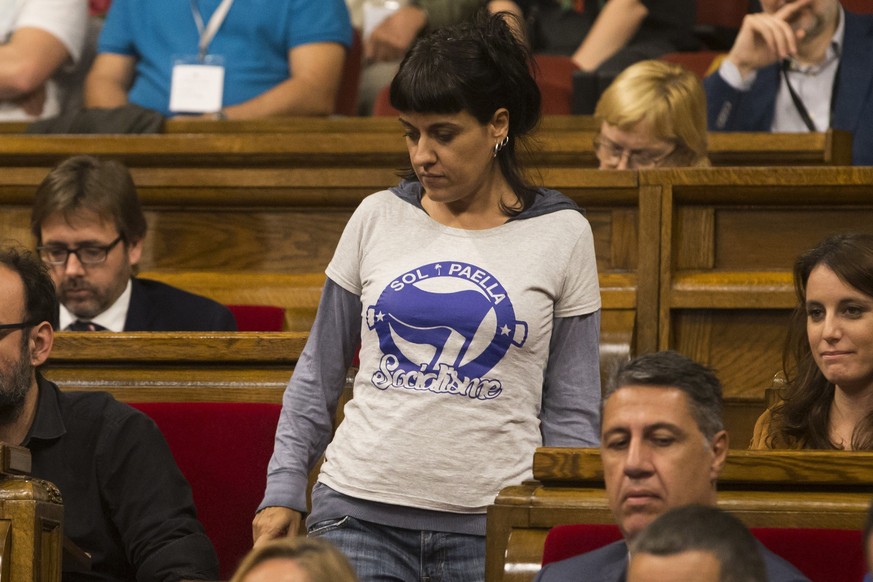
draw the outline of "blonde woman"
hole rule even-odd
[[[277,539],[255,548],[245,557],[230,582],[357,582],[357,578],[347,559],[328,541],[318,538],[297,537]]]
[[[710,166],[707,153],[706,114],[705,94],[700,80],[691,72],[676,64],[653,60],[637,62],[623,71],[604,92],[595,108],[595,119],[601,124],[594,145],[601,169],[642,169],[658,167]]]

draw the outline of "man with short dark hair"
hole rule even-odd
[[[631,558],[627,578],[628,582],[674,582],[678,580],[693,580],[697,582],[767,582],[766,569],[761,555],[759,543],[738,518],[715,507],[694,504],[672,509],[661,515],[638,535],[630,547]]]
[[[56,310],[55,288],[44,266],[30,252],[11,249],[0,250],[0,441],[27,447],[32,455],[32,475],[56,484],[64,500],[64,534],[92,557],[90,571],[64,570],[64,580],[143,580],[169,582],[185,579],[218,579],[218,564],[215,552],[196,517],[190,488],[177,466],[168,445],[154,423],[140,412],[101,392],[61,392],[56,385],[44,379],[37,370],[50,356],[54,334],[50,321]]]
[[[160,282],[134,277],[142,252],[147,225],[133,181],[127,168],[118,162],[101,160],[88,156],[77,156],[68,159],[52,170],[37,188],[32,211],[31,227],[40,255],[49,268],[61,304],[58,318],[51,319],[58,329],[76,331],[236,331],[236,322],[228,309],[212,300],[186,292]]]
[[[535,579],[541,582],[586,581],[617,582],[625,580],[628,562],[628,546],[644,528],[669,509],[692,504],[716,506],[716,481],[724,466],[728,450],[728,435],[723,426],[721,384],[713,371],[675,352],[659,352],[641,356],[624,364],[618,372],[614,386],[607,393],[602,404],[600,449],[608,504],[625,539],[588,553],[546,565]],[[790,564],[766,550],[764,558],[770,582],[798,582],[808,580]]]

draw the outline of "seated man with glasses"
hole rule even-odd
[[[594,116],[601,126],[594,145],[600,169],[644,169],[660,167],[708,166],[706,123],[706,102],[702,84],[694,74],[678,65],[659,61],[649,60],[639,62],[625,69],[604,92],[597,104]]]
[[[232,331],[236,329],[234,317],[226,307],[206,298],[189,293],[160,282],[133,277],[142,252],[146,223],[135,187],[127,169],[119,162],[98,160],[88,156],[76,156],[63,162],[49,173],[37,189],[31,219],[31,229],[37,241],[40,256],[49,267],[60,300],[59,319],[53,322],[57,329],[75,331]]]
[[[63,565],[64,581],[111,580],[170,582],[181,580],[216,580],[220,572],[214,548],[196,517],[191,489],[176,464],[167,443],[155,425],[146,415],[102,392],[63,391],[40,375],[38,368],[51,356],[54,334],[50,320],[58,309],[53,284],[45,267],[30,251],[0,248],[0,440],[31,450],[32,476],[49,481],[59,488],[64,504],[64,535],[91,557],[89,567],[74,560]]]

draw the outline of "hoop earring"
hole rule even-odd
[[[493,155],[492,157],[496,158],[499,152],[507,146],[509,142],[509,136],[507,135],[499,142],[495,143],[493,150]]]

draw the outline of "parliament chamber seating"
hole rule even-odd
[[[252,122],[181,122],[176,126],[190,129],[187,133],[170,132],[156,135],[27,135],[4,133],[0,144],[0,167],[38,169],[43,172],[72,154],[88,154],[115,158],[132,168],[249,169],[259,168],[289,171],[318,169],[323,179],[333,180],[326,170],[378,169],[389,173],[395,182],[398,169],[408,166],[408,156],[397,118],[346,118],[329,120],[277,120],[271,131],[265,131],[263,124]],[[851,165],[851,135],[842,131],[829,131],[825,133],[790,134],[713,132],[708,135],[710,159],[715,166],[756,165]],[[520,147],[523,159],[536,168],[598,167],[593,145],[596,129],[592,118],[581,116],[546,116],[530,151]],[[196,128],[211,129],[205,132]]]
[[[813,582],[834,582],[838,581],[859,582],[866,571],[861,531],[856,529],[808,528],[751,528],[752,534],[770,550],[793,564]],[[602,524],[573,524],[553,527],[547,534],[543,551],[543,565],[592,551],[622,538],[618,526]]]
[[[251,547],[251,520],[264,492],[267,466],[273,447],[273,441],[283,393],[306,338],[304,333],[255,333],[145,332],[112,334],[63,332],[56,334],[54,349],[42,373],[65,390],[104,390],[150,415],[163,433],[179,467],[191,485],[198,515],[219,555],[223,579],[229,578],[240,560]]]
[[[363,52],[363,46],[360,31],[353,28],[352,44],[346,52],[340,86],[337,93],[335,108],[335,113],[339,115],[352,116],[357,115],[357,104],[360,81]]]
[[[251,523],[258,505],[262,499],[266,483],[267,466],[273,450],[273,442],[281,405],[276,403],[232,402],[135,402],[131,404],[153,419],[167,440],[177,464],[191,486],[198,517],[214,545],[220,561],[222,579],[229,579],[240,561],[252,546]]]
[[[862,546],[859,533],[866,519],[873,489],[873,452],[851,453],[827,451],[757,451],[731,450],[718,481],[718,506],[741,519],[773,551],[793,561],[817,582],[855,581],[860,579],[819,576],[830,560],[834,560],[834,572],[842,568],[852,573],[863,567]],[[617,539],[614,520],[606,499],[600,455],[598,449],[539,448],[533,457],[533,480],[504,488],[488,509],[486,544],[486,582],[530,582],[543,562],[547,536],[554,526],[581,524],[585,527],[596,525],[591,532],[598,544]],[[589,546],[576,546],[575,541],[564,539],[549,550],[549,559],[554,560],[577,548],[584,552]]]
[[[659,287],[658,339],[652,349],[674,349],[716,369],[725,388],[726,421],[732,432],[732,447],[744,448],[748,445],[755,420],[764,407],[764,391],[773,385],[775,375],[781,370],[781,356],[795,299],[791,271],[795,258],[830,234],[842,232],[873,232],[873,201],[869,194],[873,179],[873,168],[796,168],[720,168],[716,169],[661,170],[641,173],[641,188],[655,188],[662,203]]]
[[[227,306],[233,315],[236,321],[238,331],[273,331],[277,332],[284,330],[285,316],[285,311],[283,307],[268,305],[228,304]]]
[[[601,371],[606,379],[618,361],[633,353],[674,348],[715,368],[723,379],[727,401],[726,416],[734,447],[746,447],[755,420],[765,406],[764,394],[779,369],[787,319],[794,304],[789,269],[796,255],[830,233],[848,229],[868,231],[873,221],[869,190],[873,180],[873,169],[848,167],[790,168],[726,168],[604,172],[574,167],[543,168],[538,174],[542,182],[562,191],[585,208],[593,233],[603,301]],[[368,168],[335,170],[328,176],[317,170],[220,169],[138,168],[134,170],[149,224],[141,265],[144,276],[156,278],[228,304],[271,305],[285,309],[284,331],[307,332],[312,325],[324,280],[324,271],[347,219],[363,197],[397,180],[392,172]],[[0,228],[8,238],[28,241],[29,196],[41,173],[27,168],[0,173]]]
[[[873,169],[845,167],[676,169],[672,170],[601,172],[582,167],[590,152],[591,128],[551,132],[543,151],[555,163],[538,168],[539,181],[564,192],[586,209],[593,230],[604,306],[601,349],[604,377],[628,354],[672,347],[716,368],[725,385],[727,422],[734,447],[745,448],[755,418],[764,409],[764,392],[778,369],[787,316],[794,304],[789,271],[795,255],[833,231],[871,229]],[[142,264],[144,273],[230,304],[274,305],[286,310],[282,334],[116,334],[60,334],[46,375],[68,389],[104,389],[129,402],[278,402],[307,336],[317,305],[326,267],[347,218],[365,195],[397,183],[394,165],[372,166],[374,160],[404,159],[402,143],[371,152],[355,165],[355,154],[330,150],[337,137],[331,121],[318,120],[317,130],[289,131],[287,141],[311,142],[318,164],[308,167],[224,167],[220,161],[234,157],[230,148],[214,159],[205,145],[215,135],[200,134],[191,158],[203,167],[148,166],[175,154],[138,150],[161,142],[97,140],[105,154],[122,142],[133,160],[142,153],[144,162],[133,170],[149,223]],[[495,560],[491,540],[504,540],[506,563],[516,565],[520,578],[494,576],[495,563],[489,562],[489,582],[529,579],[530,564],[539,564],[544,531],[558,523],[612,523],[600,490],[548,484],[533,495],[529,484],[500,494],[495,512],[506,526],[508,514],[533,526],[489,536],[489,561]],[[749,526],[848,529],[860,527],[861,501],[856,497],[820,508],[844,492],[838,483],[833,491],[803,492],[802,499],[786,499],[785,491],[769,491],[770,481],[754,490],[722,490],[721,505],[746,516]],[[834,164],[851,156],[847,133],[829,132],[825,134],[712,134],[719,160],[739,164]],[[54,157],[65,157],[63,140],[42,153],[31,143],[20,161],[37,164],[0,171],[0,230],[8,237],[30,242],[28,225],[30,197]],[[373,130],[367,135],[378,144],[391,131]],[[266,144],[275,139],[271,133],[254,133]],[[6,137],[0,141],[0,166],[4,163]],[[182,150],[188,134],[167,134],[185,137],[173,145]],[[306,159],[305,146],[298,144],[299,159]],[[234,143],[232,133],[218,150]]]

